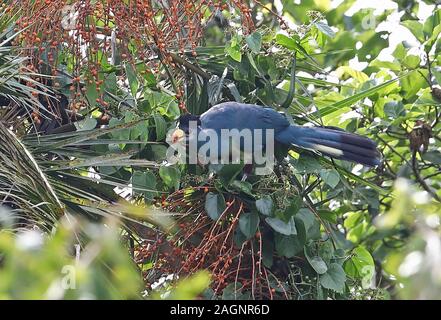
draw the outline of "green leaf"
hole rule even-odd
[[[301,208],[297,214],[296,213],[296,218],[301,219],[305,227],[307,239],[316,240],[321,239],[320,225],[319,221],[315,215],[310,209],[306,208]]]
[[[74,123],[76,128],[77,128],[77,131],[83,131],[95,129],[95,128],[97,124],[97,120],[91,117],[89,117],[81,121],[78,121]]]
[[[441,38],[440,38],[436,41],[435,50],[435,55],[438,55],[441,51]],[[437,78],[437,82],[440,83],[439,78]],[[438,73],[439,75],[439,72]],[[436,75],[435,76],[436,78]]]
[[[277,218],[275,218],[267,217],[265,220],[275,231],[281,234],[289,236],[290,235],[296,235],[297,231],[294,218],[292,217],[287,223]]]
[[[351,106],[357,102],[372,95],[389,86],[399,79],[397,78],[385,82],[379,85],[375,86],[351,96],[338,102],[331,105],[325,107],[315,112],[310,115],[312,117],[326,116],[338,111],[342,108]]]
[[[280,45],[286,48],[291,50],[295,50],[296,46],[296,41],[293,39],[281,33],[276,35],[276,42]]]
[[[154,174],[150,171],[139,171],[137,170],[133,173],[132,180],[133,189],[142,193],[146,199],[151,201],[156,194],[157,194],[156,189],[156,178]]]
[[[296,196],[291,199],[290,198],[291,201],[290,205],[287,207],[283,214],[284,218],[286,221],[290,219],[299,212],[300,209],[302,205],[302,199],[298,196]]]
[[[271,268],[273,264],[275,251],[274,242],[272,237],[267,236],[263,235],[262,246],[262,259],[264,264],[267,268]]]
[[[238,62],[241,62],[242,56],[241,52],[239,47],[230,47],[232,46],[226,48],[227,52],[232,59]]]
[[[329,239],[325,241],[319,241],[318,244],[318,257],[319,255],[328,266],[334,257],[334,251],[333,240]],[[337,254],[335,255],[340,257],[337,259],[344,259],[344,251],[342,255]]]
[[[437,150],[432,150],[434,151],[429,151],[423,154],[422,156],[423,160],[430,162],[436,165],[440,165],[441,163],[441,152]]]
[[[302,153],[298,159],[295,168],[299,173],[316,173],[323,168],[322,167],[320,163],[316,158],[305,153]]]
[[[205,270],[200,270],[186,278],[180,279],[174,287],[170,294],[167,298],[171,300],[192,300],[200,296],[203,291],[208,287],[211,281],[209,272]]]
[[[181,174],[178,168],[177,168],[173,166],[161,166],[159,170],[159,174],[164,183],[169,187],[172,188],[178,189],[179,187],[180,180]]]
[[[368,277],[373,275],[373,271],[375,268],[374,261],[370,253],[362,246],[358,246],[352,251],[352,255],[351,259],[347,260],[344,265],[344,269],[349,276],[360,278]],[[369,280],[371,279],[366,279]]]
[[[338,184],[340,180],[340,176],[338,172],[334,169],[326,170],[324,169],[320,171],[320,175],[324,182],[332,188],[335,188]]]
[[[393,57],[394,57],[399,61],[404,59],[407,54],[407,50],[408,51],[404,46],[402,42],[396,46],[396,47],[393,53],[392,52]]]
[[[130,110],[129,110],[124,113],[124,121],[125,123],[129,123],[134,121],[138,119],[138,116],[135,114],[136,113]]]
[[[246,41],[248,45],[252,52],[257,54],[260,52],[261,46],[262,37],[260,33],[256,31],[246,37]]]
[[[322,33],[331,38],[333,38],[335,37],[335,33],[331,28],[330,26],[325,23],[321,22],[314,22],[315,25]]]
[[[253,195],[252,190],[252,185],[250,182],[246,181],[243,181],[235,180],[229,185],[238,191],[252,196]]]
[[[348,66],[341,66],[337,68],[335,72],[338,77],[341,78],[345,75],[349,75],[351,77],[355,79],[361,83],[363,83],[369,80],[369,78],[364,72],[356,70]]]
[[[125,66],[126,73],[129,84],[129,88],[130,86],[132,96],[135,97],[139,87],[139,82],[136,75],[136,72],[133,67],[130,63],[126,63]]]
[[[410,99],[416,95],[421,88],[426,88],[428,85],[426,81],[428,74],[428,70],[419,68],[414,71],[407,74],[407,76],[400,78],[400,84],[404,93],[404,99]]]
[[[276,35],[276,42],[280,45],[290,50],[293,50],[298,52],[302,55],[306,57],[310,57],[309,55],[303,47],[295,40],[281,33],[280,33]]]
[[[264,196],[260,199],[256,200],[256,202],[255,202],[257,210],[264,215],[269,216],[272,214],[273,208],[273,201],[271,197],[266,195],[267,196]]]
[[[405,111],[404,106],[402,102],[392,101],[391,101],[387,103],[383,107],[385,115],[392,119],[396,119],[400,117],[405,115]]]
[[[430,51],[437,40],[439,35],[441,32],[441,25],[437,25],[434,29],[431,35],[424,45],[426,51],[428,52]],[[439,39],[438,42],[437,46],[439,49]],[[435,49],[435,53],[437,53],[437,49]]]
[[[334,213],[330,211],[324,210],[319,210],[318,213],[319,217],[324,220],[328,221],[335,224],[336,222],[337,224],[337,215]]]
[[[435,105],[438,103],[434,98],[433,96],[430,88],[426,88],[419,92],[418,97],[413,104],[412,107],[417,107],[421,106],[423,107]]]
[[[142,121],[135,126],[131,131],[131,137],[134,136],[139,137],[140,140],[143,141],[147,142],[149,137],[149,128],[148,121],[146,120],[144,121]]]
[[[435,28],[440,25],[441,25],[441,9],[438,9],[425,21],[423,31],[426,36],[427,37],[431,37],[434,32]]]
[[[415,20],[407,20],[401,22],[401,25],[405,26],[417,39],[420,43],[423,43],[425,40],[423,29],[423,25],[417,21]]]
[[[339,175],[344,176],[353,180],[363,185],[368,186],[374,190],[375,190],[380,194],[384,195],[388,194],[387,190],[386,190],[371,182],[347,170],[341,166],[335,164],[331,162],[331,160],[326,159],[322,159],[323,162],[330,164],[334,164],[336,169],[341,174]]]
[[[275,245],[277,253],[288,258],[292,258],[293,257],[297,254],[302,251],[304,244],[300,242],[297,236],[287,236],[277,233],[276,232],[275,239]]]
[[[113,72],[106,76],[104,84],[105,86],[106,91],[108,91],[112,93],[116,93],[118,89],[117,80],[116,74]]]
[[[274,236],[274,240],[275,246],[277,253],[288,258],[292,258],[297,254],[302,251],[306,241],[306,234],[305,227],[303,223],[300,219],[295,218],[296,223],[296,227],[298,230],[298,234],[296,235],[287,236],[276,232]]]
[[[156,132],[156,137],[157,141],[161,141],[165,139],[166,135],[166,124],[165,120],[162,116],[158,114],[154,114],[153,116],[155,124]]]
[[[419,56],[413,55],[407,55],[403,61],[402,63],[409,69],[414,69],[420,66],[421,60]]]
[[[95,83],[93,82],[92,84],[88,84],[86,90],[86,96],[88,101],[91,106],[93,106],[96,104],[96,100],[98,97],[98,92],[97,92]]]
[[[309,263],[312,267],[317,273],[318,274],[323,274],[327,272],[328,268],[324,260],[319,256],[317,252],[316,245],[314,242],[310,242],[309,244],[305,246],[304,251],[306,257]]]
[[[129,140],[130,138],[130,129],[122,129],[124,130],[120,130],[114,131],[110,134],[112,138],[122,140]],[[109,127],[112,128],[116,127],[123,124],[124,122],[121,120],[116,119],[118,118],[111,118],[109,122]]]
[[[205,209],[208,215],[211,219],[215,221],[219,218],[226,208],[225,200],[224,199],[222,195],[209,192],[206,197],[205,205]]]
[[[246,237],[248,239],[252,238],[255,234],[257,230],[259,223],[260,219],[258,214],[254,212],[252,212],[242,213],[239,219],[239,227],[242,232]]]
[[[389,69],[393,71],[397,71],[397,72],[401,71],[401,66],[399,63],[387,61],[383,61],[376,59],[372,61],[369,64],[370,67],[376,67],[380,68]]]
[[[248,240],[245,235],[241,232],[239,228],[235,228],[234,234],[233,236],[233,240],[236,247],[241,248],[241,247],[245,241],[246,242]]]
[[[225,52],[234,60],[238,62],[241,62],[242,58],[242,55],[240,46],[240,42],[238,38],[237,37],[233,37],[231,41],[229,42],[225,48]]]
[[[331,263],[326,273],[322,274],[320,277],[320,283],[324,288],[329,289],[335,291],[339,293],[343,293],[345,286],[346,279],[346,275],[343,269],[339,264],[335,263]]]

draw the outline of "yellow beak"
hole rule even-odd
[[[171,140],[172,144],[179,143],[177,142],[182,142],[185,138],[185,133],[184,131],[180,129],[176,129],[172,134],[171,136]]]

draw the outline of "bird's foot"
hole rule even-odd
[[[242,182],[245,181],[252,172],[253,168],[253,164],[245,164],[244,168],[243,169],[242,178],[241,180]]]

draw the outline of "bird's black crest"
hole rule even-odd
[[[180,129],[188,133],[190,121],[197,121],[197,125],[199,126],[201,124],[200,119],[200,117],[196,115],[194,115],[187,113],[188,114],[181,115],[179,118],[179,125],[178,125]]]

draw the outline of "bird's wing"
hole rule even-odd
[[[200,116],[201,124],[202,129],[212,129],[218,131],[222,129],[237,129],[240,131],[244,129],[274,129],[276,134],[290,125],[285,116],[270,108],[256,105],[238,103],[234,102],[226,102],[213,107]]]

